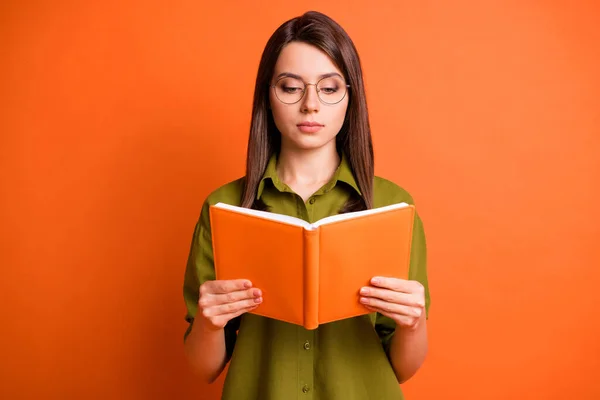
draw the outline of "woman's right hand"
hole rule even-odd
[[[202,325],[209,330],[216,330],[223,329],[228,321],[244,313],[252,310],[258,307],[262,302],[262,295],[261,290],[253,287],[250,281],[242,279],[236,280],[215,280],[207,281],[200,286],[198,306],[198,317],[201,317]]]

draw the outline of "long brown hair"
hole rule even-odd
[[[282,24],[269,39],[262,54],[256,80],[249,140],[247,150],[246,173],[240,206],[248,208],[264,208],[261,202],[255,201],[259,184],[266,169],[269,160],[273,153],[279,152],[281,144],[280,134],[276,127],[269,106],[269,86],[279,54],[286,45],[295,41],[311,44],[326,53],[343,73],[345,79],[349,84],[349,101],[344,123],[336,138],[337,150],[346,154],[362,196],[352,196],[340,212],[345,212],[373,208],[373,200],[374,156],[361,65],[358,53],[351,39],[341,26],[329,17],[319,12],[311,11],[299,17],[294,18]]]

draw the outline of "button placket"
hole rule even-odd
[[[315,219],[315,210],[316,196],[313,195],[313,196],[308,199],[306,207],[310,221],[314,221]]]
[[[302,326],[297,326],[297,340],[296,344],[297,348],[299,372],[298,378],[298,388],[300,396],[304,399],[312,399],[314,395],[314,331],[304,329]]]
[[[297,213],[296,217],[300,218],[306,221],[309,221],[309,211],[306,205],[303,200],[299,195],[295,195],[296,197]]]

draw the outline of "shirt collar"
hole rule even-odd
[[[324,192],[328,192],[340,181],[345,183],[351,187],[360,195],[362,195],[357,183],[346,155],[342,153],[341,161],[332,178],[324,187]],[[277,162],[277,154],[274,153],[269,160],[265,171],[258,187],[256,197],[258,200],[262,196],[264,189],[266,180],[270,179],[273,184],[279,192],[292,191],[279,178],[276,170]]]

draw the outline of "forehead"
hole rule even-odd
[[[310,80],[327,73],[336,72],[343,76],[342,71],[339,70],[329,56],[321,50],[314,46],[303,42],[292,42],[284,47],[281,51],[275,66],[274,76],[286,72],[298,75],[305,79]]]

